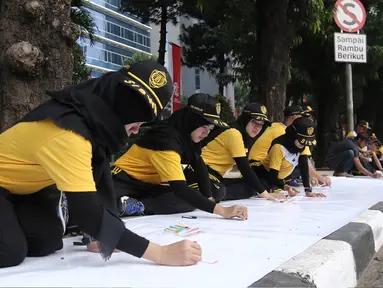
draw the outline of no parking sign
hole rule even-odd
[[[335,5],[334,18],[337,25],[340,29],[346,32],[356,32],[363,28],[366,21],[366,12],[364,7],[362,3],[358,0],[338,0]]]

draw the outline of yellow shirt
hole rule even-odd
[[[250,150],[249,155],[249,160],[257,161],[261,161],[267,157],[270,148],[273,140],[280,136],[284,134],[287,126],[285,124],[278,122],[279,123],[274,123],[269,127],[265,130],[265,131],[253,145]]]
[[[262,164],[268,172],[272,169],[279,171],[278,176],[279,179],[284,179],[290,175],[298,164],[300,153],[293,153],[289,152],[286,148],[279,144],[274,144],[269,153],[265,159],[261,161]]]
[[[92,148],[91,143],[81,136],[71,131],[65,130],[57,126],[50,120],[35,122],[25,122],[19,123],[1,134],[0,135],[0,186],[8,190],[14,194],[31,194],[37,192],[46,187],[55,184],[59,190],[69,192],[80,192],[87,191],[92,192],[96,191],[95,183],[93,178],[91,161],[92,159]]]
[[[171,181],[186,181],[181,164],[181,158],[177,152],[173,151],[157,151],[143,148],[135,144],[113,164],[132,177],[143,182],[155,184],[165,183]],[[118,170],[113,169],[111,173],[118,174]]]
[[[236,129],[230,128],[219,135],[213,140],[206,145],[202,150],[202,157],[206,165],[210,166],[213,169],[223,176],[223,175],[236,164],[234,158],[242,157],[246,157],[247,151],[244,145],[242,134]]]

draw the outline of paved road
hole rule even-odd
[[[360,288],[374,288],[378,288],[383,287],[383,249],[382,247],[378,253],[377,253],[361,279],[360,279],[357,287]]]

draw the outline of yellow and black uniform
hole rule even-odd
[[[235,158],[246,157],[248,151],[245,147],[241,132],[233,127],[228,129],[223,129],[221,133],[206,145],[202,150],[202,157],[207,164],[208,162],[208,166],[218,173],[221,177],[229,170],[235,165]]]
[[[115,214],[117,210],[110,171],[109,162],[109,154],[118,152],[124,145],[127,135],[124,125],[136,122],[153,121],[157,114],[171,97],[172,92],[171,77],[162,66],[153,61],[144,61],[118,71],[107,73],[99,78],[86,81],[78,85],[54,92],[47,92],[52,98],[30,112],[18,123],[0,135],[0,236],[0,268],[18,265],[28,256],[44,256],[62,248],[62,236],[65,230],[66,220],[62,216],[64,210],[60,208],[65,194],[73,222],[83,231],[101,242],[101,254],[104,259],[108,259],[116,248],[140,258],[147,248],[149,241],[129,231]],[[150,75],[156,70],[156,80]],[[162,87],[157,78],[162,75]]]
[[[272,125],[266,129],[264,133],[256,140],[254,144],[251,148],[249,154],[249,160],[252,162],[256,161],[259,162],[266,158],[269,150],[274,139],[275,139],[284,134],[285,134],[286,128],[287,128],[287,124],[283,122],[279,122],[277,123],[272,123]]]
[[[252,120],[268,122],[266,107],[257,103],[251,103],[245,106],[244,110],[238,118],[237,122],[230,127],[215,128],[204,141],[204,146],[202,149],[202,157],[208,168],[213,190],[213,197],[218,203],[220,200],[239,199],[248,198],[265,191],[257,176],[251,169],[247,157],[248,150],[254,141],[246,131],[247,124]],[[244,178],[232,180],[223,179],[223,175],[236,164]],[[186,167],[185,173],[189,185],[194,185],[197,178],[190,167]]]
[[[167,183],[170,181],[184,181],[185,179],[182,168],[180,155],[175,151],[158,151],[144,148],[134,144],[123,157],[120,157],[114,164],[114,166],[124,171],[135,179],[147,183],[158,185],[162,183]],[[113,169],[112,174],[118,174],[119,169]]]
[[[308,156],[303,154],[305,147],[312,146],[316,144],[314,131],[315,125],[313,121],[307,118],[297,118],[286,130],[285,134],[275,139],[272,144],[267,157],[261,161],[261,165],[253,166],[259,177],[269,184],[267,188],[272,190],[274,186],[283,189],[285,184],[283,180],[291,174],[296,166],[299,165],[305,190],[305,192],[311,192],[308,168]],[[301,148],[297,147],[295,143],[296,139],[303,147]]]
[[[285,122],[279,122],[275,123],[272,123],[272,125],[266,129],[264,133],[257,139],[250,149],[248,157],[250,162],[259,162],[266,158],[267,155],[273,141],[277,138],[285,133],[286,127],[289,125]],[[302,107],[298,105],[293,105],[285,108],[283,112],[284,116],[286,120],[290,117],[301,117],[304,113]],[[259,165],[259,163],[255,163],[257,164],[252,165]]]
[[[55,184],[60,191],[73,192],[82,192],[84,191],[95,192],[96,188],[92,172],[92,146],[90,142],[82,136],[59,127],[51,120],[43,120],[39,122],[23,122],[4,132],[0,137],[0,186],[13,194],[20,195],[36,193],[44,188]],[[70,151],[66,147],[73,147]]]
[[[112,168],[114,183],[120,209],[120,216],[126,216],[130,215],[124,204],[124,195],[140,201],[144,207],[142,212],[147,215],[160,214],[170,214],[191,211],[197,208],[213,214],[215,203],[208,199],[211,195],[211,190],[207,170],[201,156],[200,144],[192,142],[191,133],[198,128],[211,124],[220,125],[220,119],[216,112],[216,99],[206,94],[195,94],[190,97],[188,106],[173,113],[170,118],[151,129],[142,137],[123,155],[115,162]],[[199,176],[200,193],[188,187],[181,164],[190,164]]]
[[[252,166],[260,166],[263,160],[267,158],[271,145],[274,140],[280,136],[285,134],[287,126],[287,124],[283,123],[274,123],[268,128],[266,130],[258,139],[254,144],[250,150],[249,156],[249,160]],[[305,155],[309,157],[312,155],[311,152],[310,147],[307,146],[301,154],[301,155]],[[291,181],[290,177],[287,179]],[[283,178],[285,179],[287,177],[287,176]],[[293,173],[293,171],[290,172]]]

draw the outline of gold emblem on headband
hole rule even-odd
[[[220,103],[216,103],[216,109],[217,115],[220,115],[221,109],[221,104]]]
[[[267,113],[267,108],[265,106],[261,106],[261,108],[260,108],[262,113],[265,114]]]
[[[166,75],[164,72],[157,70],[153,70],[149,78],[149,85],[151,88],[155,88],[157,89],[162,87],[166,85],[167,83]]]
[[[314,131],[314,128],[312,127],[308,127],[307,129],[307,133],[309,136],[313,135]]]

